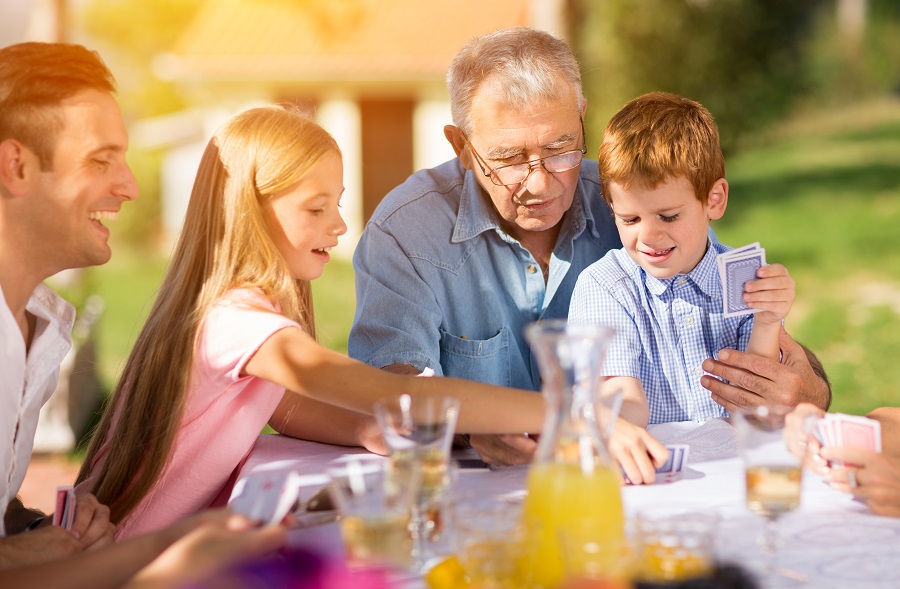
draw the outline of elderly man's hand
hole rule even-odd
[[[703,369],[717,378],[705,374],[701,379],[701,384],[712,393],[712,399],[729,410],[752,407],[764,404],[795,406],[802,402],[810,403],[822,409],[828,409],[831,397],[830,389],[820,365],[814,356],[808,355],[807,351],[782,329],[780,336],[782,359],[781,363],[763,357],[730,349],[721,349],[718,360],[708,359],[703,363]],[[812,367],[815,361],[818,372]]]
[[[470,435],[470,444],[479,454],[484,462],[493,465],[503,466],[529,464],[532,460],[537,446],[536,440],[525,435],[511,434],[502,435],[492,434]]]

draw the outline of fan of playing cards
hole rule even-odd
[[[823,447],[832,446],[851,446],[881,453],[881,425],[879,421],[864,417],[839,413],[829,413],[823,418],[818,420],[812,432]]]
[[[756,273],[759,268],[766,265],[765,252],[758,242],[717,255],[717,262],[723,290],[723,313],[725,318],[758,312],[760,310],[750,308],[743,299],[744,289],[744,283],[756,279]]]

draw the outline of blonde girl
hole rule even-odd
[[[274,105],[240,112],[216,132],[202,156],[179,242],[157,298],[88,451],[77,481],[108,505],[120,539],[157,529],[210,506],[248,453],[260,431],[272,417],[286,391],[309,398],[312,409],[322,409],[323,402],[367,414],[377,399],[402,392],[420,395],[452,394],[462,399],[459,429],[475,433],[537,432],[542,425],[543,405],[539,395],[448,378],[420,378],[396,375],[364,365],[319,345],[315,339],[310,280],[320,276],[333,248],[347,228],[337,210],[343,189],[341,153],[331,136],[299,112]]]

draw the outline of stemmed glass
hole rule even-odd
[[[768,578],[767,585],[776,586],[805,582],[806,576],[799,572],[778,567],[776,562],[777,552],[781,542],[778,531],[778,520],[781,515],[797,508],[800,503],[802,476],[801,459],[790,451],[785,434],[785,418],[792,408],[780,406],[761,406],[732,413],[738,444],[745,464],[746,484],[746,502],[749,509],[765,518],[765,526],[759,542],[766,559],[765,574]]]
[[[391,468],[399,472],[414,470],[422,473],[418,495],[414,503],[412,530],[414,537],[414,566],[424,566],[435,543],[439,541],[443,525],[443,509],[453,472],[450,462],[451,447],[460,408],[460,401],[453,397],[420,397],[403,394],[376,402],[374,408],[375,416],[388,448]]]

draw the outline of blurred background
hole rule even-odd
[[[453,156],[441,130],[450,120],[444,77],[451,58],[468,38],[499,28],[522,25],[546,29],[568,40],[581,61],[588,106],[586,125],[590,155],[595,152],[606,120],[628,100],[651,89],[675,92],[705,103],[719,123],[732,191],[727,216],[714,227],[722,241],[735,247],[757,240],[766,248],[768,261],[786,264],[797,282],[797,300],[787,322],[788,330],[822,359],[834,388],[833,410],[862,413],[884,404],[900,405],[900,11],[899,0],[432,0],[0,0],[0,46],[31,39],[80,42],[100,53],[119,80],[119,98],[132,136],[129,160],[141,186],[141,198],[125,207],[113,225],[113,259],[108,265],[54,278],[53,284],[82,311],[71,368],[61,387],[71,394],[46,409],[43,451],[70,450],[89,424],[98,402],[111,390],[155,294],[180,224],[201,150],[217,125],[235,111],[260,102],[292,102],[309,111],[338,140],[345,158],[344,213],[350,229],[323,278],[314,283],[320,340],[343,351],[354,310],[353,275],[349,259],[366,219],[385,193],[418,168],[433,166]]]

